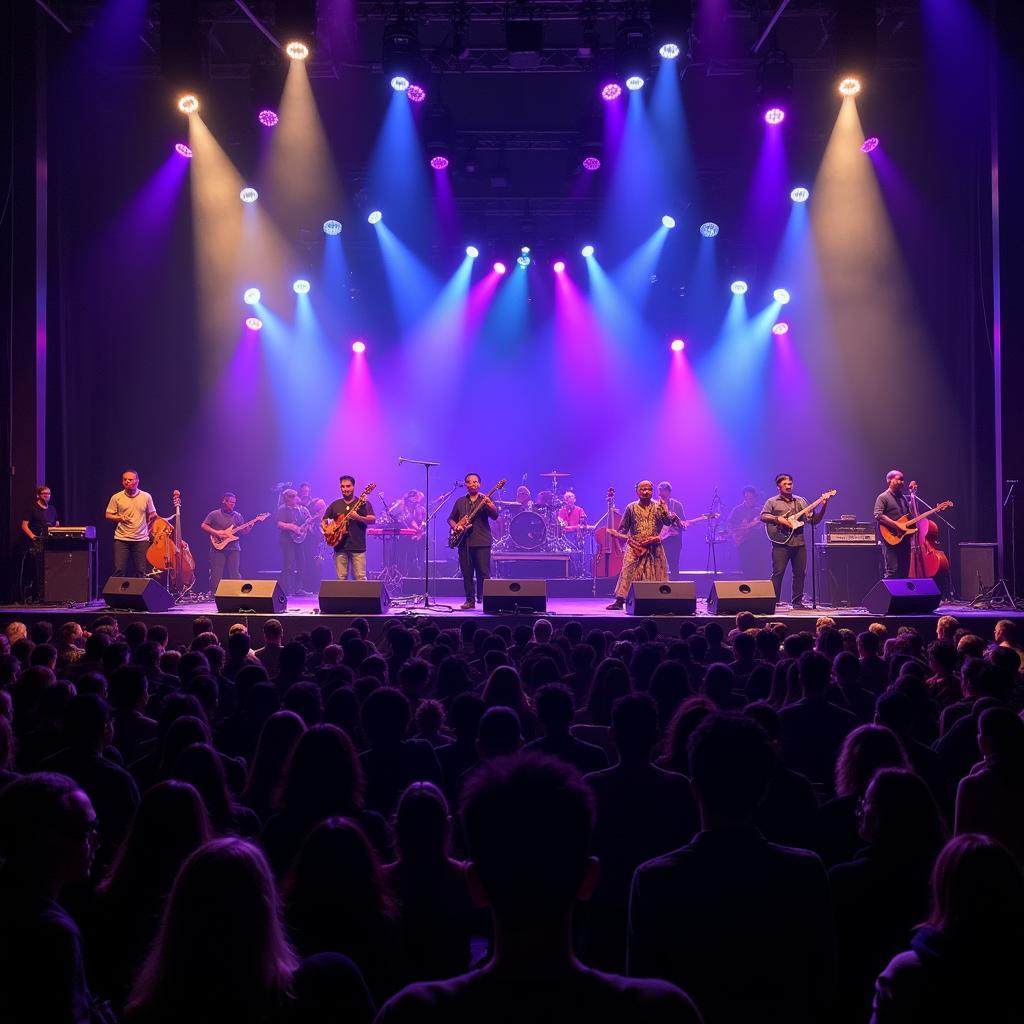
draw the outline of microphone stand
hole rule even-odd
[[[434,513],[430,515],[424,525],[424,569],[423,612],[432,609],[453,612],[454,606],[440,604],[431,604],[429,592],[430,558],[430,522],[440,507],[440,502]],[[438,467],[440,463],[432,461],[410,459],[399,457],[399,466],[406,462],[423,466],[425,474],[424,497],[424,508],[429,510],[429,473],[431,466]],[[418,595],[413,595],[406,611],[411,613],[418,602]]]

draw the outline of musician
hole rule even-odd
[[[532,509],[533,505],[531,491],[524,484],[517,488],[515,501],[521,506],[520,511],[527,511]]]
[[[414,488],[393,503],[388,511],[394,523],[404,529],[415,530],[415,535],[399,536],[397,544],[399,570],[403,576],[415,576],[420,568],[420,555],[427,514],[424,502],[425,496],[422,492]]]
[[[876,497],[874,509],[874,517],[877,523],[887,525],[899,534],[904,531],[896,522],[900,517],[909,515],[909,504],[904,492],[904,476],[901,470],[892,469],[886,475],[887,488]],[[913,532],[909,532],[897,545],[882,544],[884,563],[883,578],[905,578],[909,576]]]
[[[779,541],[772,544],[772,581],[777,601],[781,595],[782,582],[787,564],[792,564],[792,609],[799,610],[804,608],[803,591],[806,573],[807,552],[804,534],[804,523],[809,522],[816,526],[824,517],[828,500],[823,501],[820,509],[806,520],[799,520],[800,524],[786,542],[781,541],[789,532],[790,528],[784,520],[798,513],[809,504],[804,498],[793,494],[793,477],[782,472],[774,479],[779,493],[766,501],[762,509],[760,519],[769,526],[769,537],[776,526],[780,532]]]
[[[35,489],[35,499],[20,522],[22,537],[20,588],[23,600],[29,584],[34,581],[38,592],[42,583],[42,547],[41,542],[50,527],[59,525],[59,518],[56,508],[50,504],[52,493],[49,485],[41,485]]]
[[[489,520],[497,520],[499,512],[489,496],[480,494],[481,482],[478,474],[469,472],[464,479],[467,493],[456,500],[448,521],[450,528],[454,529],[462,518],[472,513],[483,503],[483,508],[474,516],[466,538],[459,545],[459,560],[467,599],[460,609],[474,609],[476,601],[482,601],[484,581],[490,578],[490,554],[493,539]],[[530,492],[524,486],[517,490],[517,501],[521,501],[520,494],[525,490],[528,503]],[[474,591],[474,575],[476,580]]]
[[[621,610],[631,584],[635,581],[668,581],[668,563],[661,535],[663,528],[670,525],[680,527],[681,521],[664,500],[653,501],[654,485],[650,480],[641,480],[636,485],[637,500],[628,504],[623,513],[618,531],[609,531],[628,542],[624,551],[622,568],[614,591],[615,599],[606,610]]]
[[[122,475],[123,489],[111,496],[105,514],[106,519],[117,524],[114,533],[114,575],[127,576],[130,560],[136,576],[146,576],[150,570],[146,558],[149,545],[149,529],[157,515],[152,496],[139,488],[139,474],[135,469],[128,469]]]
[[[302,544],[304,563],[302,581],[303,589],[315,593],[323,576],[323,538],[319,530],[312,526]],[[310,482],[301,482],[298,487],[298,502],[310,512],[310,517],[316,520],[320,520],[328,503],[322,498],[313,496]]]
[[[727,527],[735,543],[742,574],[749,579],[757,579],[761,571],[764,541],[763,531],[760,527],[761,523],[760,511],[757,506],[757,490],[749,484],[742,490],[742,501],[733,508],[728,516]]]
[[[664,502],[670,511],[681,521],[679,526],[668,525],[662,528],[661,537],[669,569],[669,580],[674,575],[678,575],[682,541],[681,533],[686,527],[681,522],[686,519],[683,505],[676,499],[672,498],[672,484],[667,481],[661,481],[658,486],[659,501]]]
[[[309,592],[303,588],[305,561],[304,545],[293,539],[295,534],[299,534],[309,519],[309,511],[298,502],[298,492],[293,488],[288,487],[281,494],[282,503],[276,510],[276,523],[279,533],[279,541],[282,558],[282,569],[279,581],[288,596],[309,596]]]
[[[236,511],[237,497],[233,492],[224,492],[220,508],[210,511],[201,524],[201,528],[213,538],[220,540],[232,538],[225,548],[218,550],[210,544],[210,591],[215,594],[221,579],[240,579],[240,543],[238,537],[252,528],[238,529],[244,521],[242,515]],[[236,528],[234,533],[228,532],[231,527]]]
[[[576,494],[569,489],[562,496],[563,503],[558,512],[558,518],[568,539],[573,545],[578,547],[581,543],[582,531],[587,522],[586,512],[576,502]]]
[[[358,498],[355,494],[355,477],[343,474],[340,479],[341,498],[331,503],[323,514],[322,526],[330,523],[341,516],[347,516],[347,531],[338,544],[334,546],[334,563],[338,579],[345,580],[351,571],[355,580],[366,580],[366,527],[376,522],[376,516],[368,500]]]

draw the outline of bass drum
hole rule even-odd
[[[540,550],[543,546],[546,538],[547,528],[545,521],[540,515],[532,511],[524,511],[519,513],[512,519],[509,529],[509,535],[513,544],[516,549],[527,551]]]

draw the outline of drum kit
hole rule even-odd
[[[550,488],[539,492],[536,501],[528,502],[498,500],[499,517],[494,527],[495,542],[492,549],[496,553],[524,553],[570,555],[571,576],[583,576],[588,563],[585,554],[586,539],[593,532],[587,527],[585,514],[581,514],[578,530],[567,530],[559,513],[567,504],[559,490],[559,480],[571,476],[568,472],[552,471],[538,475],[550,481]]]

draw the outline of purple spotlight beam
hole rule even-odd
[[[268,128],[276,126],[279,122],[279,118],[276,112],[268,108],[260,111],[258,115],[258,120],[260,124]]]
[[[441,171],[446,169],[449,165],[449,159],[443,155],[435,155],[430,160],[430,166],[435,170]]]
[[[622,88],[618,83],[610,82],[604,85],[601,90],[601,96],[606,101],[612,101],[618,98],[622,92]]]
[[[860,148],[861,152],[868,153],[872,152],[879,146],[880,142],[879,138],[873,136],[868,138],[861,144]]]
[[[592,172],[597,171],[601,166],[601,162],[599,158],[595,156],[587,156],[582,160],[582,165],[585,170]]]

